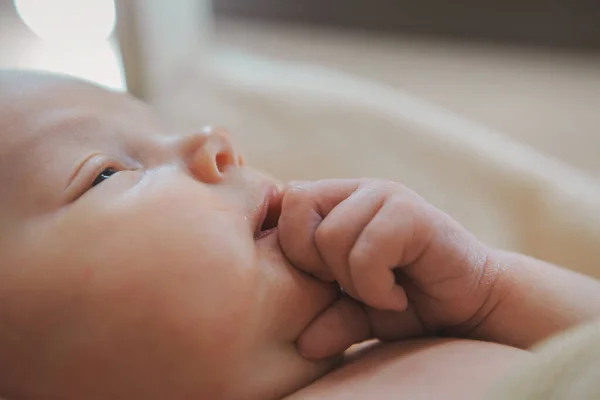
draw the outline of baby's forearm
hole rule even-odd
[[[536,259],[517,254],[505,252],[493,252],[493,258],[501,270],[498,281],[488,304],[489,312],[483,321],[471,331],[470,337],[526,348],[554,334],[581,323],[600,317],[600,281]]]

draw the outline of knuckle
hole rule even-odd
[[[402,214],[406,212],[410,211],[415,207],[411,204],[412,202],[404,195],[400,194],[396,194],[387,199],[386,204],[390,209],[393,214]]]
[[[351,250],[348,257],[348,264],[352,274],[362,273],[366,269],[370,268],[372,263],[375,259],[376,253],[376,247],[369,243],[360,242],[355,245]]]
[[[398,184],[390,180],[376,178],[378,179],[372,179],[364,181],[361,186],[366,189],[374,191],[386,193],[391,191],[394,187],[394,186]]]
[[[411,200],[415,202],[421,199],[417,193],[400,183],[385,179],[373,179],[364,182],[361,186],[364,189],[375,192],[389,200],[399,201],[400,200],[405,202]]]
[[[314,235],[317,246],[328,246],[335,242],[337,237],[338,237],[339,229],[337,224],[331,222],[331,220],[326,218],[320,223],[315,231]]]
[[[415,193],[407,189],[400,192],[395,192],[386,199],[386,207],[388,207],[392,217],[396,217],[417,214],[423,207],[426,203]]]
[[[395,191],[399,189],[403,189],[405,187],[399,183],[393,181],[388,179],[377,178],[366,181],[363,185],[372,189],[375,189],[380,191],[389,192]]]
[[[282,208],[287,207],[285,208],[292,207],[298,205],[304,204],[304,202],[310,195],[307,189],[300,187],[292,187],[287,191],[283,197],[282,202]]]

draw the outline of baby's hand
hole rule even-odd
[[[489,258],[488,249],[456,222],[402,185],[387,181],[363,179],[359,180],[325,180],[295,185],[284,195],[279,226],[280,243],[285,254],[295,266],[325,281],[337,281],[346,294],[314,320],[298,341],[300,352],[311,358],[327,357],[344,350],[352,344],[371,338],[395,340],[439,332],[465,333],[479,324],[489,312],[488,299],[496,277],[496,268]]]

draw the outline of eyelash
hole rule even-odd
[[[111,177],[120,172],[121,171],[114,169],[116,168],[105,168],[94,180],[92,183],[90,188],[96,187]]]

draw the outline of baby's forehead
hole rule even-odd
[[[82,81],[63,77],[22,73],[9,73],[0,71],[0,124],[7,120],[26,122],[39,122],[39,118],[45,118],[49,115],[72,110],[87,110],[89,114],[101,116],[127,115],[141,122],[153,118],[145,105],[121,93],[110,91]]]
[[[3,148],[9,151],[11,147],[43,140],[71,141],[75,140],[82,141],[110,139],[106,134],[111,133],[115,136],[119,131],[118,127],[124,127],[125,134],[133,127],[138,126],[142,129],[149,130],[157,128],[158,122],[144,104],[120,93],[113,92],[79,81],[67,78],[27,73],[14,73],[0,72],[0,142]]]

